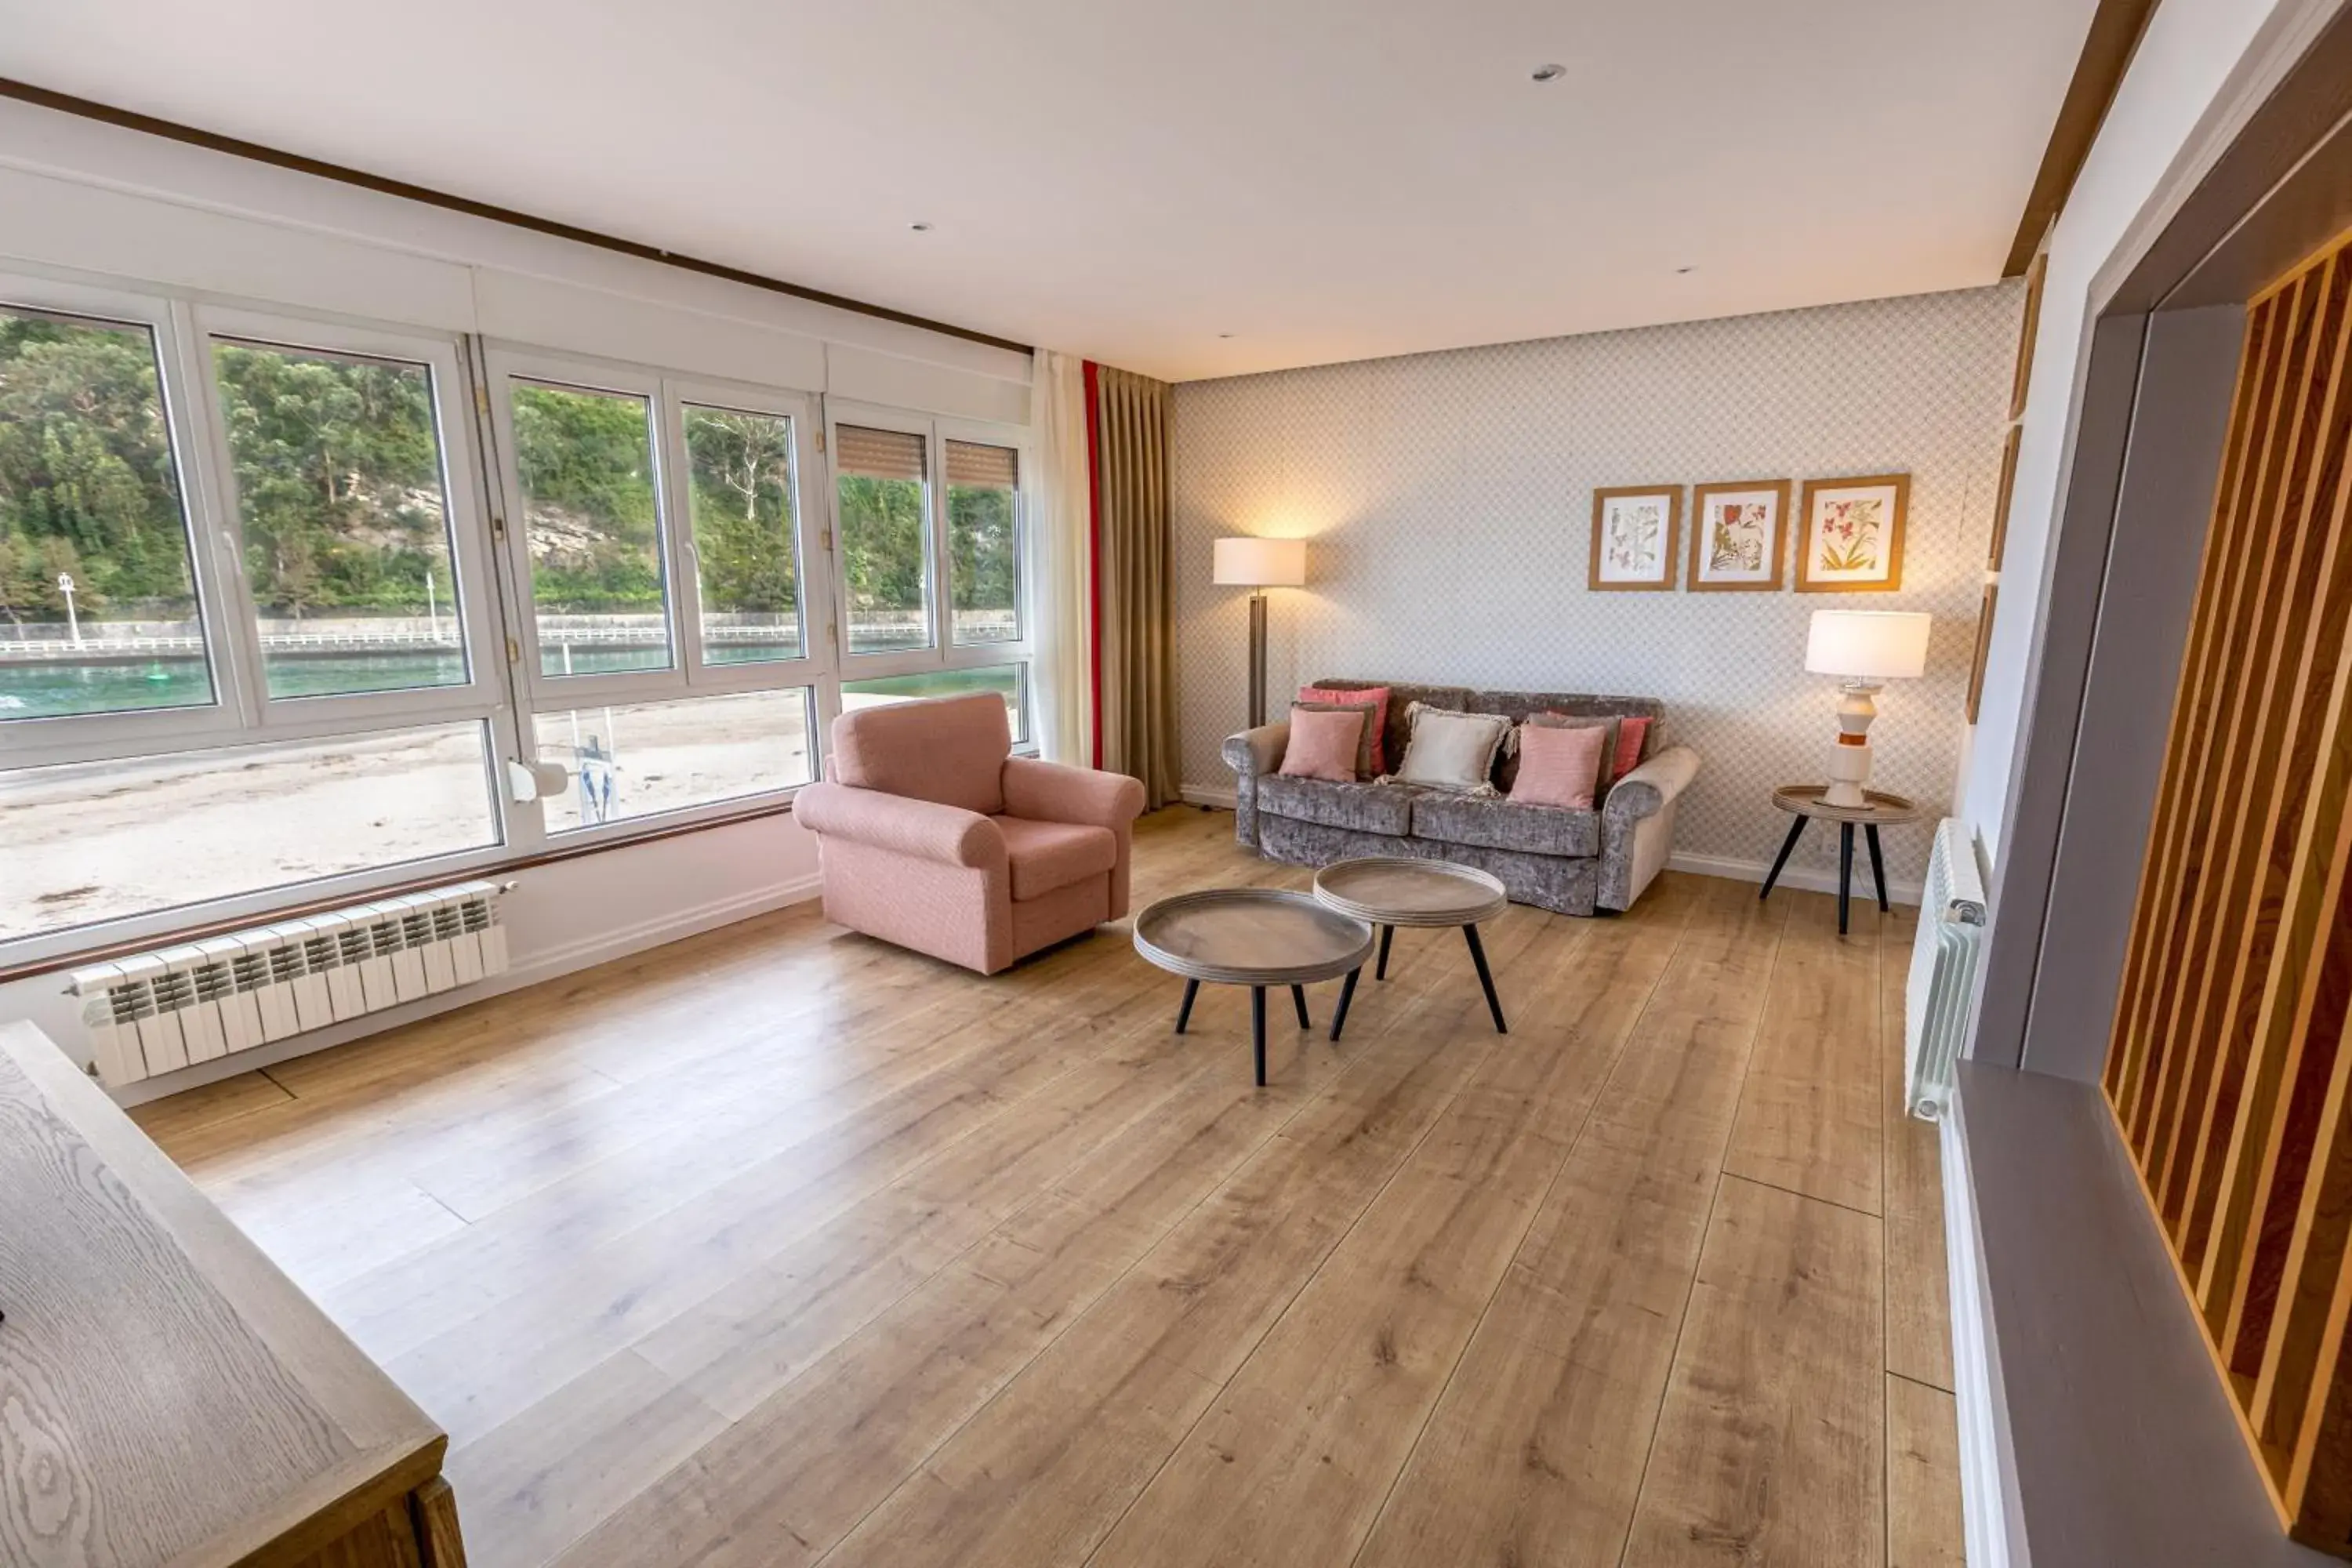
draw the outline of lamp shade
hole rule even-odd
[[[1919,678],[1924,672],[1932,616],[1924,613],[1891,612],[1817,611],[1811,614],[1805,663],[1808,672],[1871,680]]]
[[[1305,539],[1240,536],[1215,539],[1213,548],[1213,583],[1223,585],[1271,586],[1299,586],[1306,582],[1306,542]]]

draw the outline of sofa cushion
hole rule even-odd
[[[1459,796],[1433,792],[1416,796],[1412,819],[1414,837],[1426,840],[1573,858],[1591,858],[1599,854],[1599,814],[1594,810],[1554,807],[1514,802],[1507,798]]]
[[[1076,824],[1046,822],[1000,815],[992,817],[1005,842],[1013,900],[1017,901],[1033,899],[1084,879],[1109,872],[1117,862],[1118,837],[1109,829]]]
[[[1336,827],[1402,837],[1411,830],[1412,805],[1419,792],[1397,785],[1334,783],[1277,774],[1262,775],[1257,782],[1257,805],[1260,812]]]
[[[1404,756],[1410,739],[1409,708],[1416,701],[1444,709],[1475,710],[1468,702],[1473,693],[1466,688],[1425,686],[1397,682],[1381,683],[1345,679],[1328,679],[1313,682],[1313,689],[1338,694],[1336,700],[1346,700],[1349,693],[1383,689],[1390,694],[1382,719],[1381,764],[1384,771],[1395,769]]]
[[[1290,730],[1279,773],[1288,776],[1351,783],[1360,781],[1362,772],[1360,763],[1366,754],[1366,732],[1369,721],[1369,707],[1346,710],[1297,703],[1291,710]]]

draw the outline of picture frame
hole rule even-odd
[[[1796,591],[1801,593],[1899,592],[1910,477],[1906,473],[1807,479],[1798,524]]]
[[[1694,486],[1686,586],[1692,592],[1778,592],[1782,588],[1790,482],[1782,479],[1712,483]]]
[[[1978,723],[1985,683],[1990,640],[2000,588],[1998,583],[1987,583],[1983,589],[1970,676],[1965,703],[1965,721],[1972,727]]]
[[[2011,424],[2005,438],[1996,497],[1994,516],[1988,559],[1988,570],[1997,573],[2001,569],[2005,548],[2021,437],[2021,425]]]
[[[1680,542],[1682,486],[1648,485],[1594,489],[1593,494],[1588,587],[1594,591],[1670,591],[1675,587]]]
[[[2013,369],[2012,386],[2009,418],[2013,421],[2021,418],[2030,392],[2034,349],[2047,273],[2048,253],[2042,250],[2034,257],[2025,274],[2026,289],[2021,322],[2020,338]]]

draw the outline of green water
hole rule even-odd
[[[202,658],[175,657],[138,663],[0,662],[0,719],[98,714],[206,705],[215,700],[209,670]],[[269,695],[278,699],[404,689],[462,684],[467,678],[464,658],[456,651],[276,657],[268,665]],[[641,648],[572,649],[571,670],[581,675],[645,668],[647,650]],[[710,663],[761,662],[779,656],[779,647],[731,644],[711,651]]]

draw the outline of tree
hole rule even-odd
[[[780,416],[690,406],[686,416],[695,542],[706,608],[721,611],[790,616],[798,609],[797,565],[793,546],[791,422]]]
[[[512,399],[514,439],[525,504],[527,538],[533,564],[533,593],[539,610],[569,613],[660,610],[662,583],[647,408],[642,398],[518,383]]]

